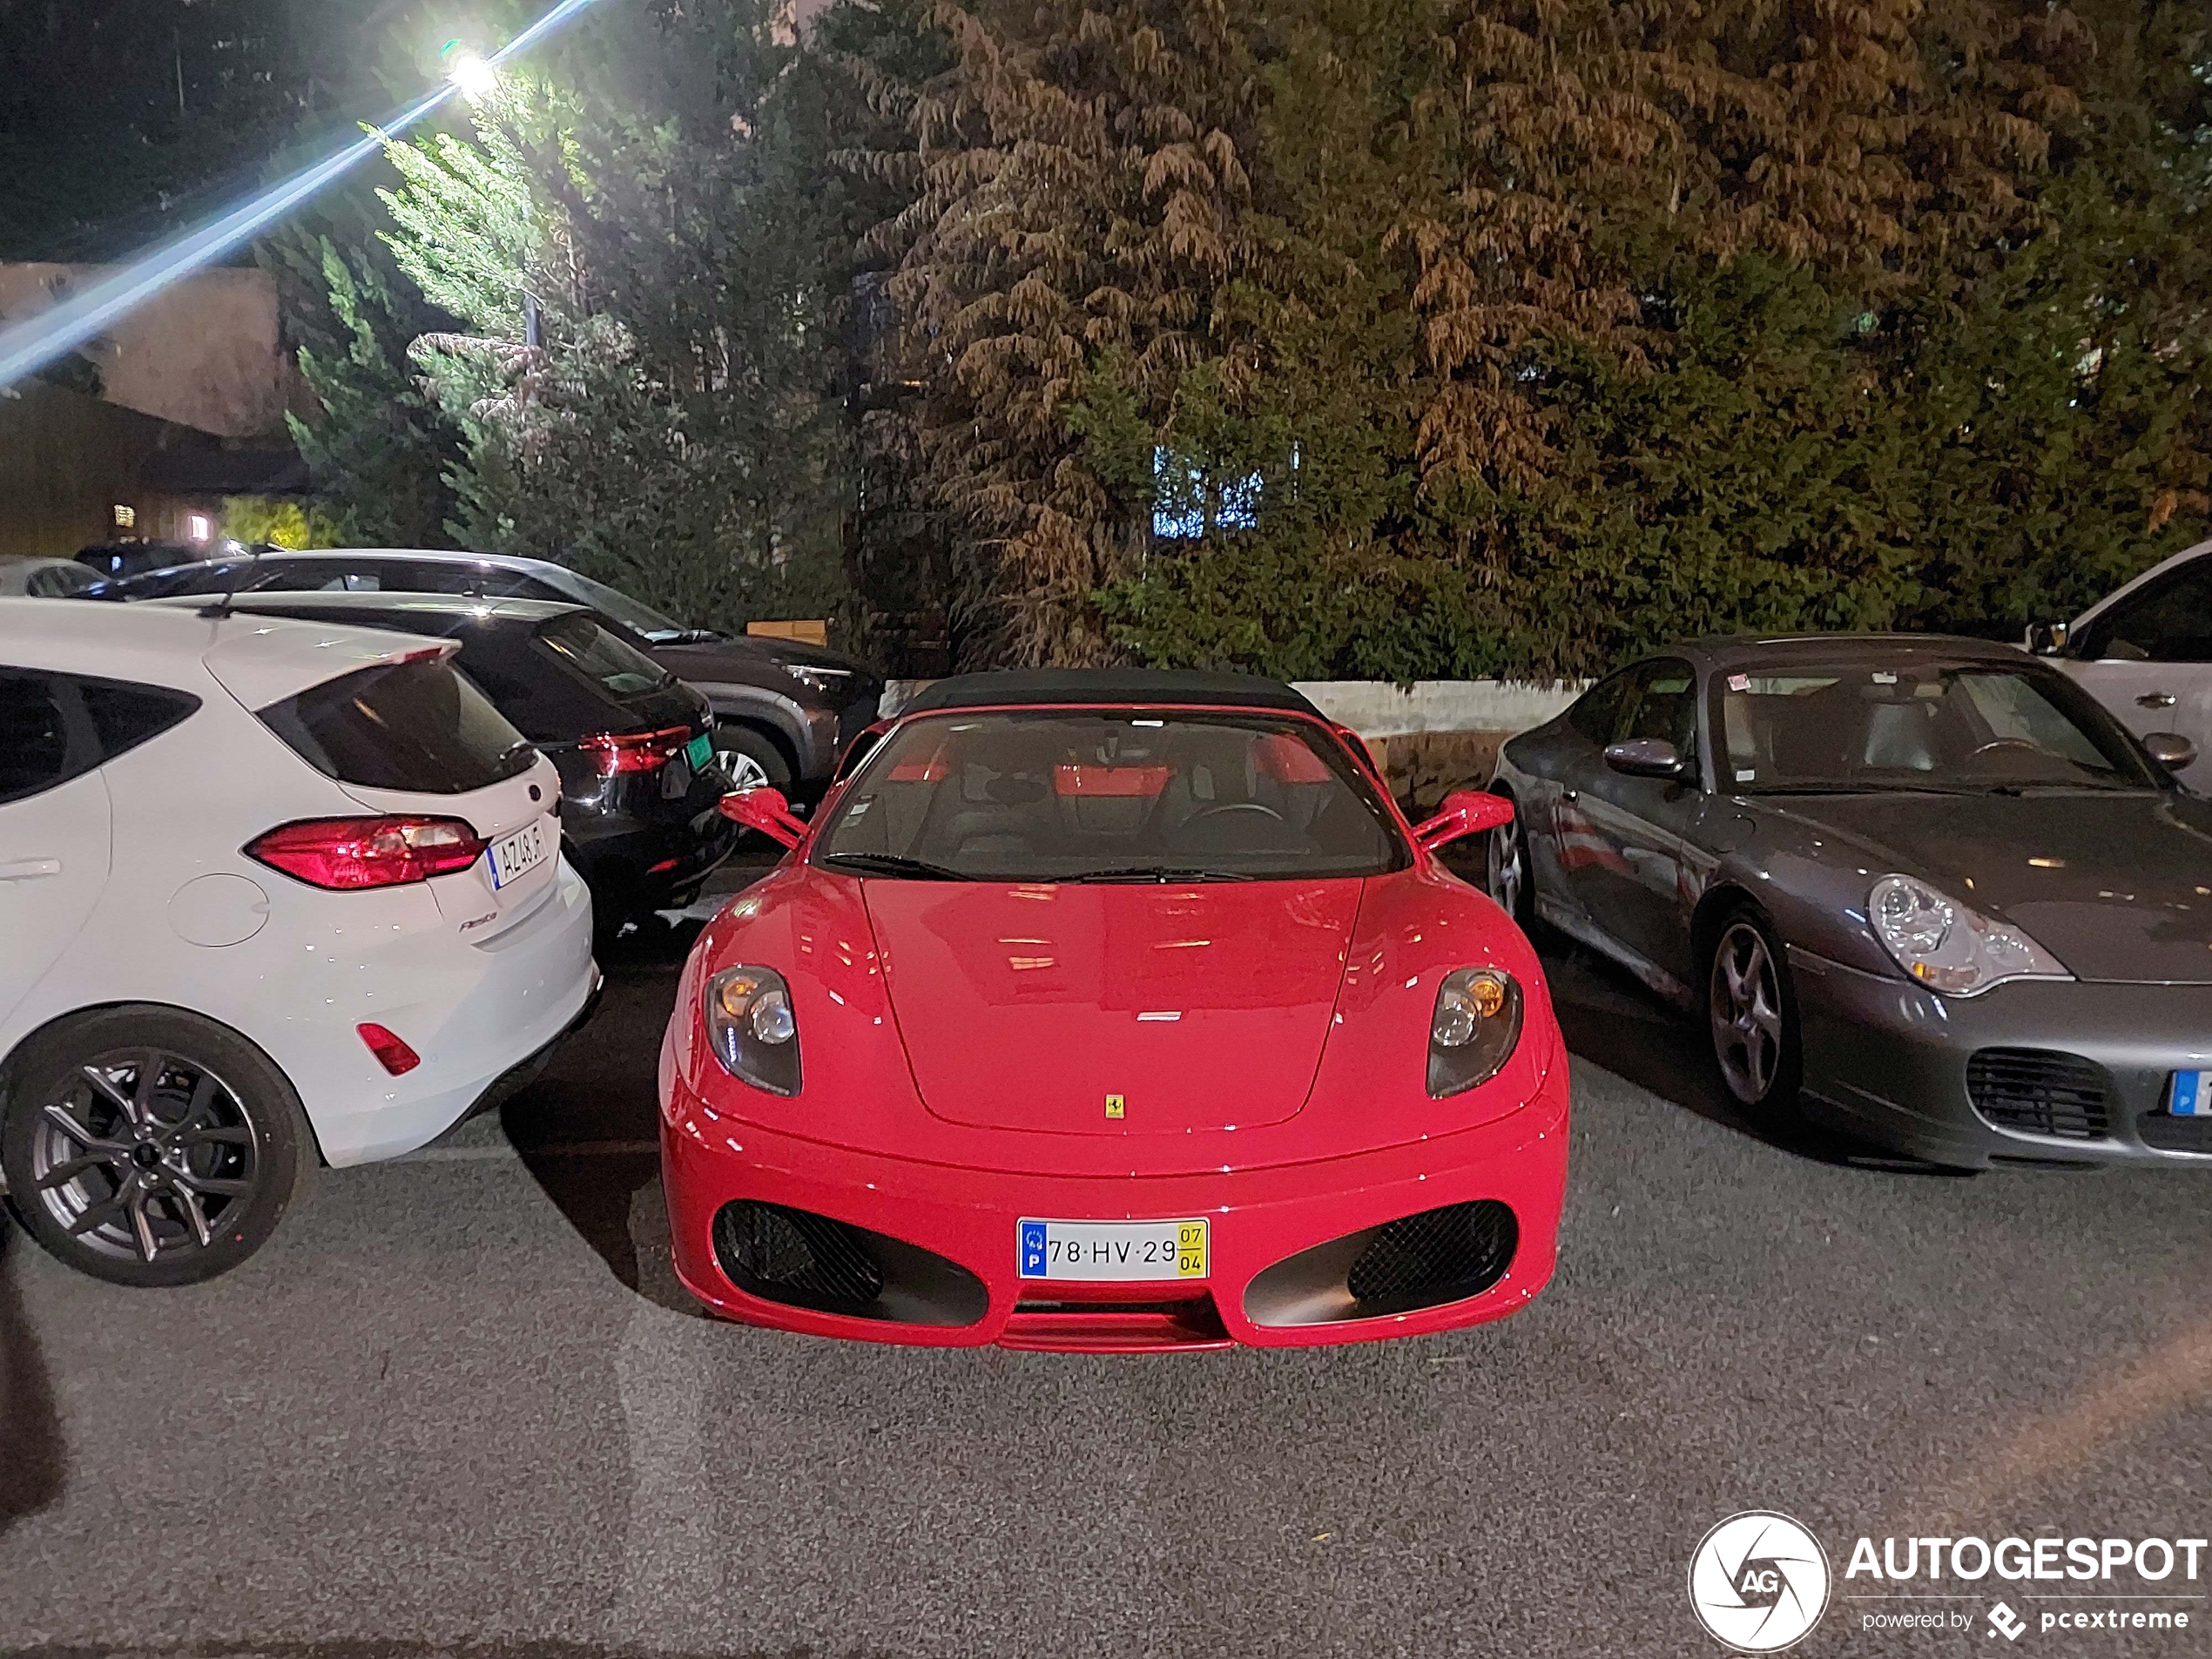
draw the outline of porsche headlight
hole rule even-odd
[[[1462,1092],[1495,1076],[1513,1052],[1521,1033],[1522,1001],[1519,987],[1510,974],[1495,968],[1462,968],[1448,974],[1439,988],[1432,1021],[1426,1075],[1427,1091],[1433,1098],[1442,1098]]]
[[[1953,995],[1972,995],[2008,980],[2023,978],[2071,979],[2064,965],[2019,927],[1994,921],[1912,877],[1892,874],[1878,880],[1869,893],[1869,923],[1885,948],[1911,977],[1934,990]]]
[[[739,965],[711,975],[703,989],[703,1015],[711,1047],[724,1070],[742,1081],[779,1096],[792,1096],[800,1093],[802,1079],[795,1015],[788,986],[781,975],[767,968]]]

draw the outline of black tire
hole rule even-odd
[[[768,786],[788,793],[793,779],[792,766],[775,741],[757,729],[727,720],[717,722],[712,737],[717,758],[738,787]]]
[[[1709,1035],[1720,1083],[1731,1099],[1754,1117],[1772,1121],[1794,1116],[1802,1083],[1803,1051],[1799,1017],[1786,953],[1770,921],[1756,908],[1745,903],[1722,917],[1706,958],[1705,1002]]]
[[[1507,790],[1497,789],[1493,792],[1515,806],[1514,820],[1485,835],[1485,889],[1527,934],[1535,921],[1534,869],[1528,856],[1526,830],[1520,819],[1520,805]],[[1508,869],[1517,869],[1517,879],[1507,881]]]
[[[298,1096],[283,1073],[259,1048],[224,1025],[180,1009],[128,1004],[64,1021],[30,1039],[10,1061],[0,1103],[0,1170],[5,1173],[10,1209],[29,1233],[55,1258],[95,1278],[135,1288],[166,1287],[203,1282],[240,1265],[266,1243],[300,1197],[315,1153]]]

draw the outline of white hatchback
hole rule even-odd
[[[558,774],[449,663],[451,642],[260,617],[63,600],[0,599],[0,1170],[14,1213],[51,1253],[104,1279],[143,1285],[192,1283],[236,1265],[269,1238],[314,1161],[346,1166],[412,1151],[526,1082],[590,1007],[597,988],[588,893],[560,853]]]
[[[2029,649],[2056,657],[2056,665],[2103,703],[2182,781],[2198,790],[2212,789],[2212,543],[2204,541],[2167,559],[2090,607],[2067,626],[2030,628]]]

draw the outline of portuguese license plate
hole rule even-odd
[[[490,873],[495,888],[503,887],[545,861],[550,855],[553,843],[544,819],[541,819],[493,844],[489,852]]]
[[[691,769],[695,773],[703,771],[711,760],[713,752],[711,733],[701,733],[690,742],[685,752]]]
[[[2212,1116],[2212,1088],[2208,1088],[2208,1080],[2212,1078],[2212,1074],[2201,1070],[2186,1070],[2175,1073],[2169,1097],[2169,1112],[2175,1116]]]
[[[1022,1278],[1134,1282],[1204,1278],[1210,1268],[1210,1224],[1204,1219],[1125,1222],[1062,1221],[1024,1218],[1018,1223],[1019,1274]]]

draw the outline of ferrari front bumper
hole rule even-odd
[[[1244,1345],[1281,1346],[1350,1342],[1433,1332],[1495,1320],[1525,1305],[1552,1276],[1567,1163],[1567,1066],[1558,1063],[1521,1109],[1472,1129],[1341,1158],[1222,1172],[1142,1177],[1041,1175],[893,1159],[772,1131],[708,1112],[679,1079],[661,1122],[664,1167],[677,1274],[695,1296],[717,1312],[749,1323],[807,1333],[905,1344],[1136,1351]],[[1290,1258],[1402,1218],[1487,1199],[1510,1209],[1514,1242],[1505,1271],[1479,1293],[1406,1312],[1368,1316],[1345,1298],[1330,1316],[1287,1315],[1264,1292],[1257,1318],[1247,1298],[1256,1278]],[[716,1217],[730,1204],[772,1205],[862,1230],[892,1252],[930,1252],[975,1291],[959,1324],[799,1305],[740,1289],[716,1244]],[[1210,1269],[1201,1279],[1106,1285],[1021,1278],[1017,1258],[1020,1222],[1035,1217],[1082,1221],[1207,1219]]]

